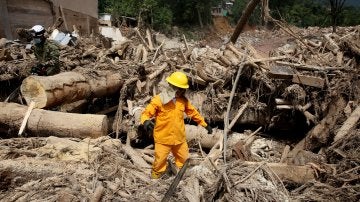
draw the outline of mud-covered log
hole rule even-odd
[[[95,138],[107,135],[108,129],[108,121],[107,116],[103,115],[81,114],[57,112],[39,109],[33,109],[28,120],[25,131],[28,135],[45,136],[71,137],[84,138],[88,137]],[[7,133],[10,135],[17,135],[17,130],[18,132],[24,116],[28,108],[27,106],[21,105],[14,103],[8,103],[0,102],[0,129],[4,130],[0,132],[1,134]]]
[[[108,71],[98,71],[89,73],[70,72],[66,72],[51,76],[29,76],[21,83],[21,92],[28,104],[32,101],[36,102],[35,107],[38,108],[52,107],[64,103],[69,103],[92,97],[100,97],[118,92],[123,83],[123,81],[120,74]]]
[[[268,163],[266,164],[281,180],[289,182],[293,182],[297,183],[304,184],[312,180],[315,180],[316,175],[315,171],[312,167],[308,165],[302,166],[290,165],[283,163]],[[246,161],[245,160],[244,165],[256,165],[261,164],[258,162],[254,162]]]

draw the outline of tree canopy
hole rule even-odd
[[[212,23],[211,12],[212,7],[219,6],[224,6],[227,1],[217,0],[126,0],[99,0],[99,12],[111,13],[115,19],[120,19],[121,16],[135,17],[139,19],[147,25],[159,30],[166,31],[175,25],[184,27],[197,25],[204,26]],[[360,7],[348,6],[344,3],[341,8],[334,13],[334,5],[330,4],[335,0],[269,0],[269,6],[272,16],[277,19],[282,19],[289,23],[300,27],[315,26],[330,26],[335,23],[339,26],[350,26],[360,24]],[[230,17],[233,23],[236,23],[249,0],[235,0],[230,13]],[[250,24],[260,24],[261,8],[257,7],[250,18]],[[333,17],[336,13],[336,18]]]

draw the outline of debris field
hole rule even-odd
[[[337,33],[332,33],[330,28],[310,27],[306,29],[284,27],[272,30],[252,30],[242,33],[236,44],[227,42],[228,36],[217,37],[207,35],[208,39],[218,40],[218,46],[207,46],[206,37],[200,41],[189,40],[183,35],[172,38],[147,30],[135,28],[121,28],[125,40],[112,45],[106,38],[97,36],[80,36],[75,44],[60,46],[61,73],[48,77],[29,75],[30,69],[35,60],[32,52],[23,41],[0,40],[0,201],[7,201],[233,201],[358,201],[360,197],[360,144],[360,26],[354,27],[339,27]],[[153,141],[140,124],[140,115],[147,103],[167,85],[164,79],[174,71],[184,71],[190,80],[190,88],[185,94],[215,130],[210,136],[205,129],[186,119],[186,133],[191,155],[186,172],[177,186],[170,186],[177,177],[170,172],[159,180],[150,179],[151,166],[154,158]],[[23,132],[18,132],[27,113],[28,119]]]

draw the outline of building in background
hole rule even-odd
[[[87,35],[93,32],[98,33],[98,0],[85,0],[87,1],[79,0],[0,0],[0,38],[17,39],[16,28],[30,28],[34,25],[38,24],[43,25],[47,28],[52,26],[59,17],[63,17],[64,22],[59,29],[63,31],[74,31],[74,25],[81,35]]]

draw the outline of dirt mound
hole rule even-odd
[[[213,19],[213,25],[215,29],[216,32],[218,32],[218,34],[231,34],[233,31],[233,29],[229,22],[227,18],[223,16],[214,16]]]

